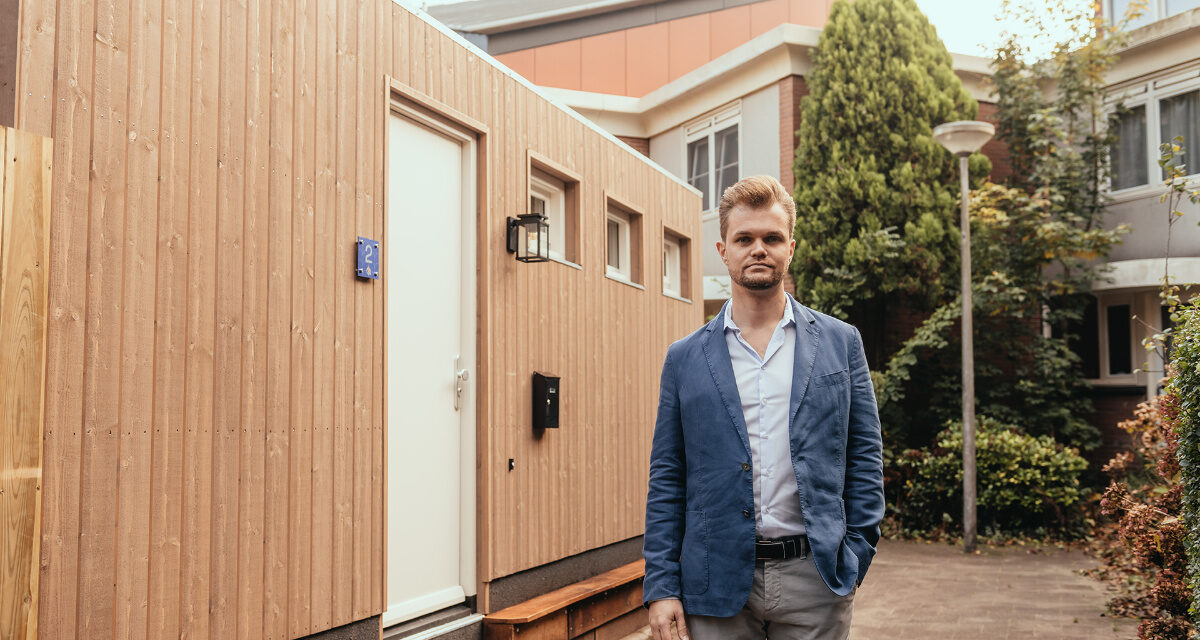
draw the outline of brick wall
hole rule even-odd
[[[992,162],[991,180],[999,183],[1005,180],[1013,174],[1009,151],[1006,144],[993,138],[983,146],[982,151]],[[983,102],[979,102],[979,108],[978,119],[996,124],[996,119],[995,115],[997,108],[995,104]]]
[[[615,136],[620,140],[645,156],[649,158],[650,154],[649,138],[642,138],[622,136]]]
[[[791,193],[794,189],[793,161],[796,145],[796,133],[800,127],[801,115],[801,99],[809,93],[804,77],[797,75],[791,75],[779,81],[779,113],[780,117],[779,138],[780,160],[779,178],[784,187]]]

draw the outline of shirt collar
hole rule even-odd
[[[732,330],[740,334],[741,330],[734,322],[732,316],[732,298],[724,304],[723,312],[724,326],[726,331]],[[786,301],[784,313],[778,327],[785,327],[791,324],[795,325],[795,320],[791,296],[785,293]]]

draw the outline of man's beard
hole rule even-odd
[[[771,268],[769,273],[761,276],[757,275],[751,276],[746,275],[744,271],[737,275],[731,274],[731,280],[735,283],[749,290],[767,290],[778,286],[782,280],[783,274],[779,269]]]

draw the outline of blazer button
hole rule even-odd
[[[752,466],[748,463],[742,463],[740,468],[744,471],[750,471]]]
[[[742,509],[742,515],[747,518],[749,518],[751,514],[749,510],[744,509],[743,511]]]

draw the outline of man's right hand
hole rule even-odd
[[[652,601],[649,606],[649,619],[653,640],[672,640],[671,627],[672,621],[676,624],[679,640],[689,640],[683,607],[680,600],[672,598]]]

